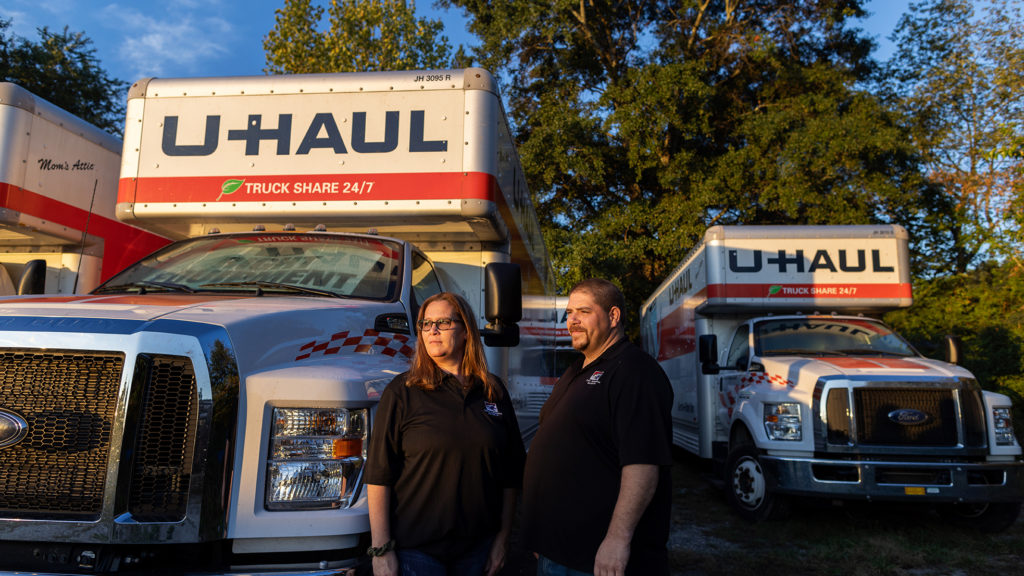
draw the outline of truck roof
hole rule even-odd
[[[718,225],[708,228],[704,235],[704,241],[709,243],[729,238],[761,239],[842,238],[861,239],[875,237],[895,238],[907,240],[909,235],[904,227],[893,224],[888,225],[728,225]]]
[[[43,99],[38,97],[19,85],[9,82],[0,82],[0,105],[10,106],[27,111],[112,152],[120,155],[122,144],[118,138],[90,123]]]

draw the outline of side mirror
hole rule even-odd
[[[39,259],[27,261],[24,267],[18,282],[17,291],[17,295],[43,294],[45,291],[45,279],[47,267],[45,260]]]
[[[701,372],[706,375],[710,375],[719,374],[720,368],[717,363],[717,358],[718,354],[717,347],[717,337],[713,334],[701,335],[698,340],[698,358],[701,364]]]
[[[951,364],[958,364],[962,358],[962,345],[961,341],[958,337],[951,335],[945,335],[945,357],[947,362]]]
[[[488,323],[481,332],[488,347],[513,347],[519,344],[519,328],[517,324],[522,318],[522,288],[521,271],[518,264],[508,263],[490,263],[485,266],[485,317]]]

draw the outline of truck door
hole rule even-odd
[[[741,324],[736,330],[729,346],[724,363],[719,374],[719,392],[721,404],[720,410],[724,410],[724,417],[718,419],[720,425],[725,426],[726,432],[731,422],[733,409],[738,399],[740,389],[746,385],[742,382],[748,371],[751,347],[750,340],[750,324]]]
[[[442,288],[439,280],[430,262],[424,255],[417,251],[412,252],[412,265],[411,278],[412,296],[410,309],[412,317],[410,325],[416,321],[420,304],[430,297],[441,292]]]

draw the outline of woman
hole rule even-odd
[[[500,379],[488,373],[480,336],[467,302],[457,294],[443,293],[428,298],[420,308],[416,325],[419,336],[411,370],[396,377],[382,393],[372,428],[365,479],[367,486],[371,533],[371,555],[374,576],[397,576],[404,573],[420,576],[475,576],[496,574],[504,563],[517,492],[520,487],[525,452],[510,398]]]

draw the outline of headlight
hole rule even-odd
[[[268,510],[282,510],[336,508],[349,506],[356,491],[365,458],[364,447],[367,436],[367,409],[358,410],[311,408],[274,408],[268,462],[265,505]]]
[[[997,445],[1013,445],[1015,440],[1011,412],[1011,408],[1008,407],[992,408],[992,419],[994,428],[994,432]]]
[[[801,441],[802,437],[800,407],[799,403],[782,403],[778,404],[764,404],[764,424],[767,435],[770,440]]]

